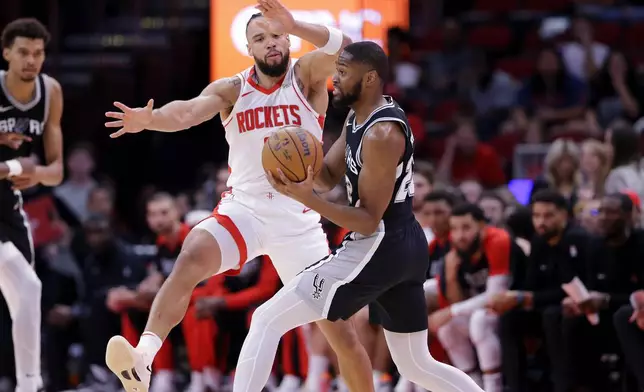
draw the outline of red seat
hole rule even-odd
[[[483,11],[497,13],[501,14],[508,13],[514,11],[518,9],[517,2],[516,0],[476,0],[475,4],[474,9],[478,11]]]
[[[498,135],[488,143],[491,145],[501,158],[508,162],[512,161],[515,147],[521,142],[522,135],[518,132],[514,132],[508,134]]]
[[[468,41],[471,46],[480,47],[487,49],[504,49],[509,46],[511,39],[511,32],[507,26],[496,26],[481,26],[473,28],[469,33],[468,37]]]
[[[434,108],[433,115],[433,121],[437,123],[444,124],[452,121],[459,108],[459,102],[456,100],[446,100],[439,104]]]
[[[515,78],[519,80],[527,78],[533,74],[535,65],[534,60],[526,58],[505,58],[497,61],[497,68],[511,75]]]
[[[622,40],[623,45],[621,46],[627,49],[637,50],[641,50],[642,40],[644,36],[644,24],[642,23],[630,26],[625,32],[624,36]]]
[[[420,116],[413,114],[408,114],[407,118],[413,134],[414,135],[415,143],[422,143],[426,136],[424,122]]]
[[[594,32],[595,30],[594,38],[598,41],[610,46],[617,44],[620,39],[622,35],[622,28],[617,24],[613,23],[603,22],[594,25]]]

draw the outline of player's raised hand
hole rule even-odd
[[[278,0],[258,0],[256,8],[259,10],[266,19],[266,21],[258,20],[258,22],[267,24],[269,31],[280,34],[285,33],[290,33],[293,29],[295,25],[295,20],[291,12]]]
[[[138,133],[145,129],[152,122],[152,113],[154,105],[154,101],[150,99],[145,107],[139,108],[131,108],[119,102],[114,102],[114,106],[121,110],[121,112],[106,112],[105,115],[107,118],[116,119],[116,121],[110,121],[105,123],[106,128],[121,128],[116,132],[110,134],[110,138],[115,138],[127,133]]]

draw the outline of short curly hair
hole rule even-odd
[[[34,18],[22,18],[13,21],[6,26],[2,32],[1,38],[2,48],[9,48],[14,44],[16,37],[22,37],[30,39],[42,39],[46,46],[50,39],[50,34],[46,27],[41,22]]]

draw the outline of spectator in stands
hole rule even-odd
[[[486,225],[483,211],[474,204],[464,204],[453,208],[450,220],[450,241],[452,248],[446,256],[443,268],[439,276],[439,296],[444,308],[430,315],[429,320],[429,329],[437,336],[449,355],[453,365],[467,373],[488,392],[501,392],[503,388],[501,369],[501,345],[497,332],[498,316],[484,309],[488,301],[494,295],[506,291],[510,283],[510,267],[512,255],[513,241],[506,231]]]
[[[537,57],[536,72],[524,84],[518,94],[515,109],[513,115],[514,123],[519,130],[527,129],[529,119],[533,117],[542,122],[548,130],[549,137],[563,130],[571,121],[582,119],[585,112],[587,95],[586,86],[577,78],[568,74],[556,49],[552,48],[543,48]]]
[[[493,191],[485,191],[480,197],[477,204],[482,210],[489,225],[497,227],[501,227],[504,223],[506,204],[504,200],[499,195],[499,194]]]
[[[526,335],[545,336],[545,342],[549,353],[553,371],[551,378],[556,386],[563,385],[561,381],[565,376],[559,372],[562,368],[560,352],[561,344],[561,330],[555,327],[562,314],[561,303],[565,296],[561,284],[570,282],[575,276],[580,275],[579,266],[583,264],[587,256],[588,235],[583,230],[576,228],[569,222],[568,203],[564,196],[553,190],[543,190],[534,195],[532,203],[532,220],[537,235],[531,241],[525,276],[513,276],[522,284],[513,290],[497,295],[489,302],[488,307],[501,316],[499,334],[502,340],[503,372],[510,392],[522,392],[526,390],[526,355],[524,341]],[[564,392],[563,388],[554,390]]]
[[[644,92],[638,80],[635,70],[622,52],[613,50],[598,73],[590,80],[590,105],[595,108],[590,121],[594,120],[602,129],[608,126],[610,122],[618,118],[625,118],[631,121],[635,121],[641,117],[642,112],[641,108],[644,103]]]
[[[93,150],[91,146],[87,144],[78,144],[70,149],[66,159],[67,169],[67,179],[60,185],[53,190],[55,195],[71,213],[73,221],[68,223],[77,226],[84,221],[88,214],[88,210],[87,206],[89,193],[97,185],[92,176],[94,165]]]
[[[580,200],[586,200],[601,197],[604,193],[604,183],[610,167],[610,161],[607,149],[602,143],[594,139],[587,139],[581,145],[581,153],[580,164],[581,182],[578,193]]]
[[[89,372],[80,390],[90,392],[102,391],[115,385],[117,381],[105,366],[105,348],[109,339],[121,332],[121,323],[119,315],[111,311],[107,306],[109,292],[116,287],[135,287],[137,283],[134,278],[141,275],[144,263],[140,258],[133,254],[130,248],[114,236],[109,217],[102,215],[90,215],[86,220],[84,226],[85,237],[89,246],[89,252],[81,261],[85,291],[76,307],[82,310],[78,314],[85,355],[85,362],[89,367]]]
[[[639,149],[640,141],[640,136],[629,126],[624,126],[612,129],[607,134],[607,142],[609,143],[612,157],[612,168],[606,179],[605,186],[605,193],[611,193],[620,192],[626,190],[630,190],[636,192],[641,201],[644,197],[644,167],[642,166],[641,153]]]
[[[450,218],[452,209],[457,202],[457,199],[451,192],[443,190],[436,190],[427,195],[422,210],[423,218],[434,234],[434,238],[429,245],[429,249],[430,253],[428,271],[428,278],[433,278],[439,274],[445,256],[449,250]]]
[[[469,203],[476,203],[479,199],[484,190],[482,186],[478,181],[474,180],[465,180],[459,184],[457,191],[461,194],[465,201]]]
[[[565,197],[568,202],[570,210],[575,206],[579,198],[578,193],[582,179],[580,169],[580,150],[576,143],[570,140],[564,139],[557,139],[549,148],[544,161],[544,174],[536,179],[531,193],[531,197],[539,191],[543,189],[551,189],[556,191]]]
[[[564,43],[561,47],[563,62],[570,74],[576,78],[582,80],[587,80],[593,77],[600,68],[605,62],[609,54],[610,49],[605,45],[594,40],[593,32],[593,28],[590,20],[582,16],[576,16],[572,22],[571,30],[573,41]]]
[[[510,75],[503,71],[496,68],[492,56],[489,52],[480,52],[475,55],[474,72],[475,81],[467,93],[467,97],[471,100],[474,106],[477,120],[479,134],[485,141],[496,134],[500,126],[507,118],[514,104],[514,99],[518,90],[519,85]]]
[[[565,381],[565,385],[572,385],[577,388],[583,387],[593,390],[609,391],[608,374],[602,371],[600,358],[602,354],[616,352],[618,346],[612,320],[613,314],[622,306],[628,304],[630,294],[639,288],[644,280],[644,269],[641,262],[644,258],[644,232],[633,230],[631,218],[633,207],[632,202],[628,196],[621,194],[609,194],[602,199],[599,214],[599,218],[602,235],[596,240],[591,241],[586,266],[585,283],[590,291],[590,299],[578,304],[570,297],[565,298],[563,302],[564,317],[561,322],[562,338],[563,345],[558,349],[566,360],[559,363],[565,368],[561,370],[561,375],[571,375],[571,379]],[[599,324],[591,325],[585,317],[589,314],[599,314]]]
[[[427,74],[425,78],[430,84],[430,88],[435,95],[447,96],[453,91],[468,91],[470,86],[461,86],[463,80],[470,80],[471,67],[473,56],[471,49],[466,46],[465,38],[459,21],[452,18],[444,20],[442,35],[442,46],[441,50],[435,53],[431,54],[428,58],[426,69]]]
[[[416,161],[415,164],[413,178],[414,186],[413,207],[416,218],[421,225],[427,237],[428,242],[432,241],[433,236],[432,232],[423,218],[422,211],[424,204],[425,197],[434,190],[434,168],[429,162],[421,161]]]
[[[632,218],[634,227],[640,229],[644,228],[642,224],[642,218],[643,220],[642,211],[642,206],[640,197],[634,191],[628,190],[624,190],[621,192],[630,198],[634,206]]]
[[[471,119],[463,119],[458,122],[452,135],[448,137],[444,152],[438,165],[437,176],[444,183],[458,184],[466,180],[476,180],[485,188],[493,188],[503,185],[505,181],[505,175],[498,155],[490,145],[479,142],[476,131],[475,122]]]
[[[641,371],[644,369],[644,290],[639,289],[630,296],[630,304],[622,306],[615,314],[613,319],[615,328],[624,353],[626,361],[637,380],[639,390],[644,390],[644,372]],[[644,283],[639,281],[640,289]]]

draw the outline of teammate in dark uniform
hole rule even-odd
[[[281,172],[279,178],[268,175],[273,186],[279,191],[301,202],[336,224],[352,231],[334,253],[307,268],[255,312],[248,335],[240,355],[233,387],[233,392],[260,392],[268,379],[280,337],[295,327],[325,318],[329,320],[347,319],[360,309],[374,301],[377,305],[393,360],[403,376],[426,389],[436,392],[482,391],[466,374],[432,359],[427,346],[427,313],[423,289],[428,259],[427,240],[412,211],[413,138],[404,112],[393,99],[382,95],[384,81],[388,74],[388,59],[382,49],[372,41],[349,44],[338,58],[334,82],[334,105],[351,107],[342,135],[327,154],[320,174],[314,179],[311,167],[305,182],[291,183]],[[326,201],[313,190],[330,190],[345,176],[350,206],[344,206]]]
[[[45,46],[49,39],[49,33],[41,23],[34,19],[19,19],[6,26],[2,33],[3,58],[9,63],[8,71],[0,71],[0,289],[8,305],[13,324],[13,336],[18,386],[16,392],[34,392],[43,386],[40,371],[40,335],[41,313],[40,308],[41,284],[33,269],[33,243],[27,217],[22,208],[21,191],[38,184],[49,186],[59,185],[63,177],[62,162],[62,137],[60,125],[63,104],[61,87],[54,79],[40,73],[45,57]],[[34,163],[29,157],[40,150],[44,146],[45,164],[41,166]]]

